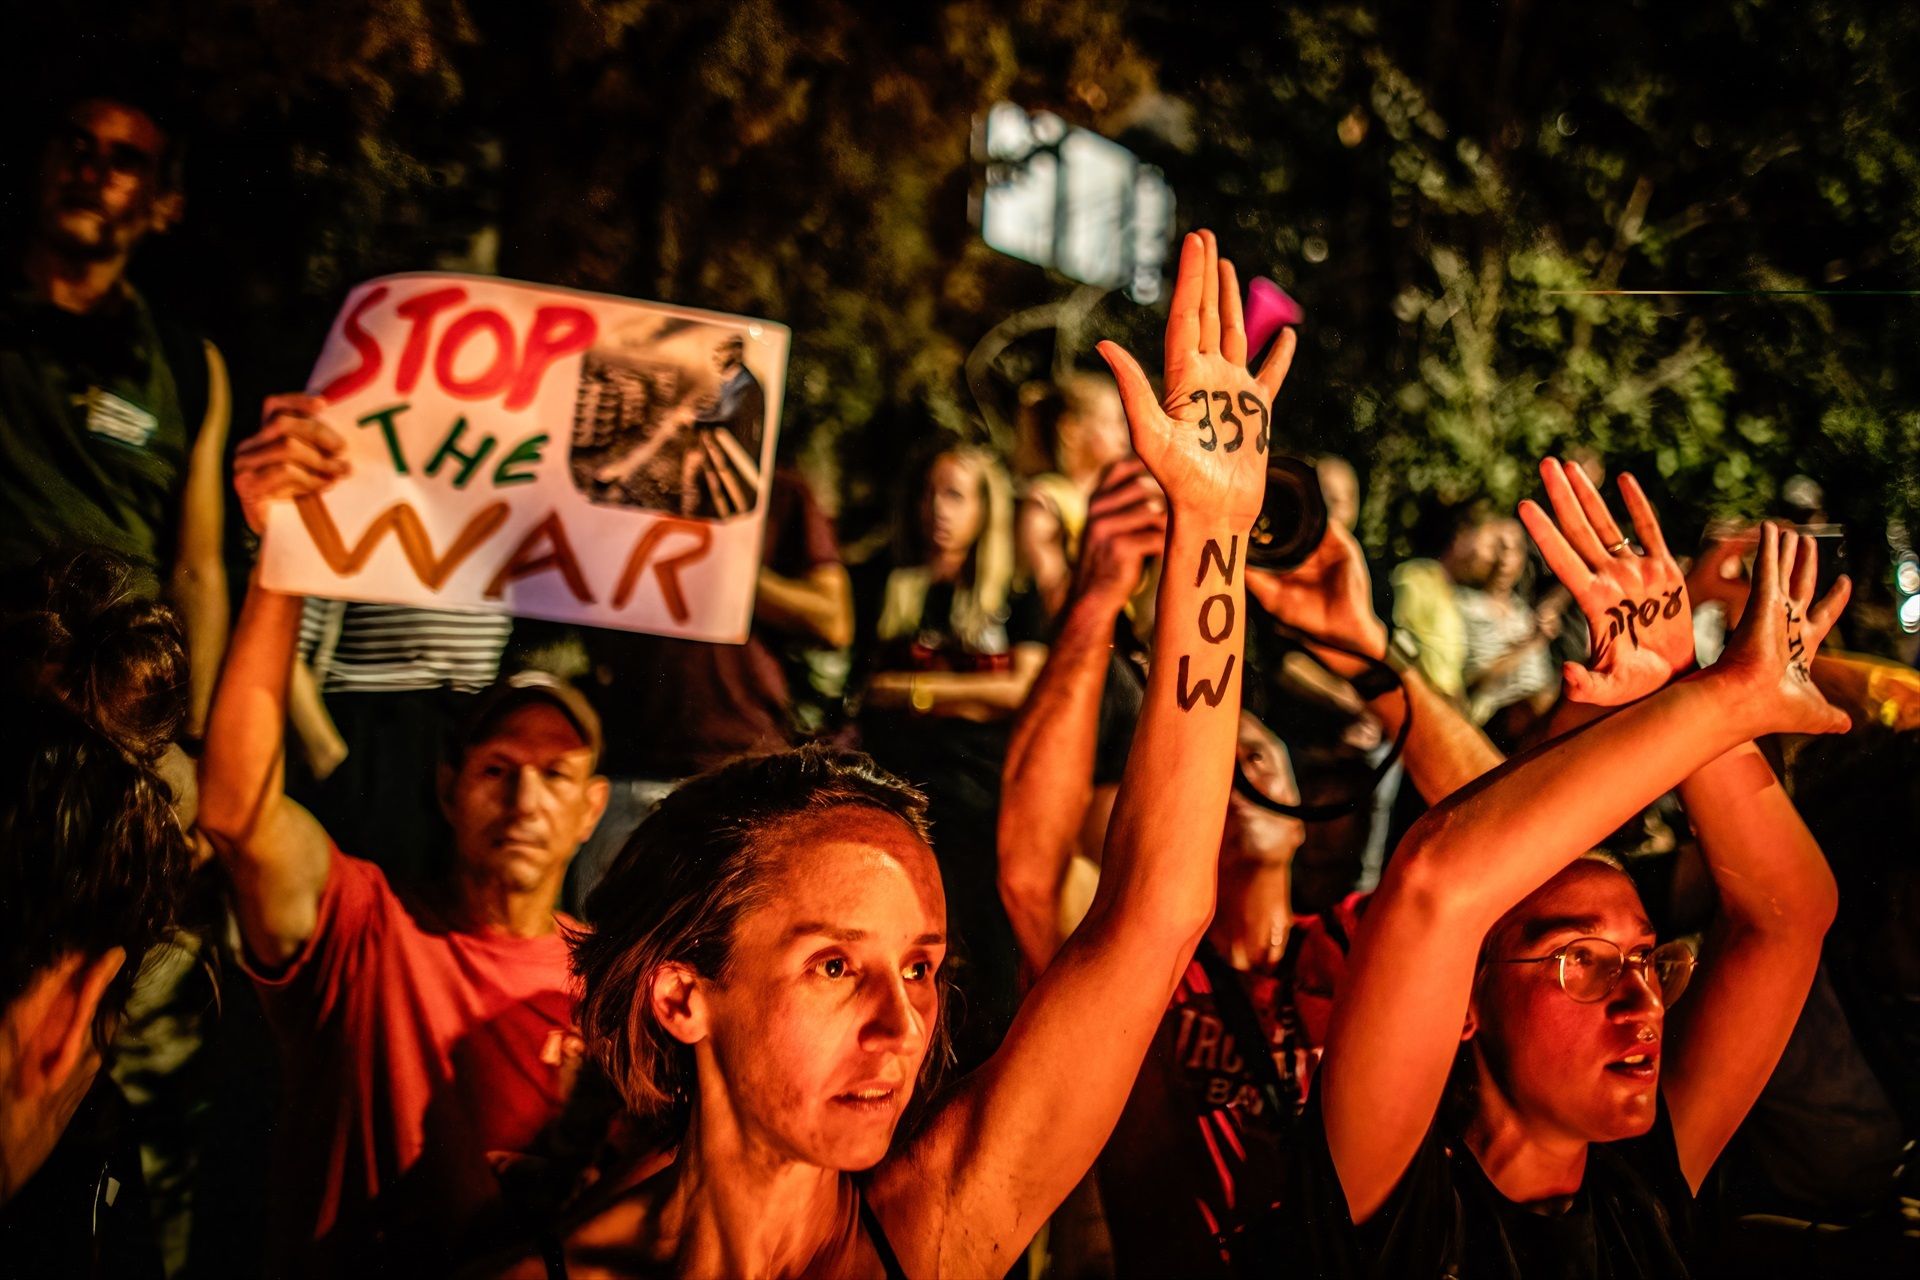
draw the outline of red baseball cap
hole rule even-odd
[[[600,719],[585,696],[569,682],[543,671],[525,670],[498,680],[477,695],[451,744],[449,760],[457,760],[467,748],[490,737],[508,713],[531,702],[546,702],[560,710],[579,733],[592,751],[593,767],[597,767],[603,744]]]

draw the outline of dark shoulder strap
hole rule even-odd
[[[1299,1108],[1298,1092],[1282,1075],[1274,1059],[1271,1043],[1255,1009],[1240,981],[1240,976],[1207,940],[1203,939],[1195,952],[1212,986],[1215,1008],[1241,1048],[1277,1117],[1291,1117]],[[1282,975],[1289,973],[1300,930],[1291,930],[1282,964]]]
[[[906,1274],[866,1196],[864,1183],[856,1183],[856,1191],[859,1219],[871,1242],[880,1261],[887,1280],[907,1280]]]
[[[1351,941],[1339,911],[1339,903],[1331,905],[1318,916],[1321,925],[1343,953],[1351,952]]]
[[[547,1280],[569,1280],[570,1273],[566,1263],[564,1242],[556,1232],[542,1232],[538,1242],[539,1253],[545,1268]]]

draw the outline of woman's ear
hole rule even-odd
[[[705,997],[704,979],[690,966],[676,961],[658,966],[651,977],[648,988],[649,1007],[660,1026],[675,1039],[686,1045],[698,1044],[710,1034],[710,1010]]]

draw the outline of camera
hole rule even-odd
[[[1270,454],[1262,510],[1249,535],[1247,561],[1250,566],[1269,571],[1291,570],[1307,560],[1326,535],[1329,518],[1317,473],[1312,465],[1299,457],[1277,453]]]

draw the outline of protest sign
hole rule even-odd
[[[325,493],[274,507],[262,551],[263,582],[272,590],[353,600],[491,611],[721,642],[743,642],[751,616],[789,341],[785,326],[760,320],[481,277],[420,272],[370,280],[350,292],[307,385],[329,401],[324,420],[346,437],[351,473]]]

